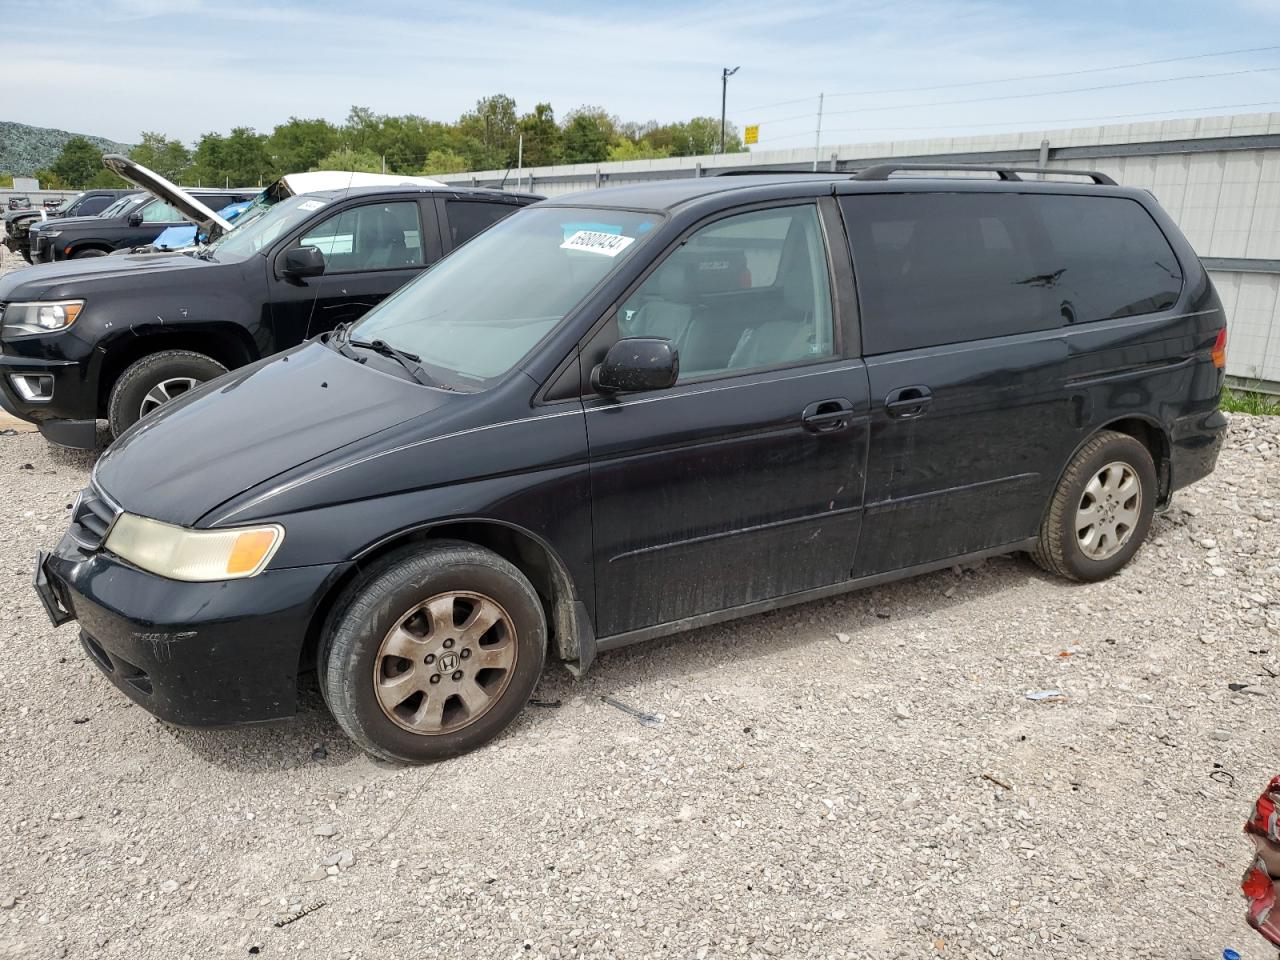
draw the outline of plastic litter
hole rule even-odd
[[[1026,695],[1026,699],[1033,701],[1064,701],[1068,699],[1068,695],[1063,691],[1054,689],[1054,690],[1027,691]]]

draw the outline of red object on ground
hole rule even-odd
[[[1242,878],[1241,889],[1248,903],[1247,920],[1250,925],[1273,944],[1280,945],[1280,911],[1275,910],[1277,898],[1275,882],[1261,848],[1272,846],[1280,847],[1280,776],[1275,776],[1256,802],[1244,829],[1245,833],[1254,837],[1261,850]]]

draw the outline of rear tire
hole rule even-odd
[[[324,699],[341,728],[366,753],[395,762],[416,764],[440,760],[472,750],[494,739],[522,711],[539,678],[544,664],[547,633],[542,603],[530,582],[514,565],[491,551],[466,542],[445,540],[391,554],[354,584],[336,607],[321,642],[318,665]]]
[[[1158,494],[1156,468],[1145,445],[1131,436],[1105,429],[1088,441],[1076,454],[1065,472],[1044,515],[1033,557],[1047,571],[1072,580],[1091,582],[1109,577],[1130,561],[1148,535]]]
[[[78,259],[107,256],[108,252],[97,249],[87,249],[78,251],[70,255],[69,259]]]
[[[112,387],[108,408],[108,420],[113,437],[117,437],[143,417],[176,396],[225,373],[227,368],[206,355],[186,350],[167,350],[148,355],[129,366]]]

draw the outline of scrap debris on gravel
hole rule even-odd
[[[428,769],[375,764],[346,742],[315,696],[293,722],[216,732],[168,727],[126,701],[81,653],[73,628],[51,629],[29,584],[33,553],[57,541],[93,458],[51,449],[38,435],[0,436],[0,475],[10,478],[0,515],[0,686],[0,957],[109,957],[246,956],[526,958],[737,957],[1217,957],[1230,946],[1249,959],[1274,956],[1245,926],[1237,886],[1250,852],[1240,830],[1255,794],[1280,767],[1274,719],[1280,696],[1280,420],[1236,415],[1217,473],[1177,497],[1134,562],[1107,583],[1077,586],[1049,577],[1023,557],[1002,558],[604,655],[584,682],[550,668],[535,695],[538,704],[490,747]]]

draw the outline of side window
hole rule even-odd
[[[1123,198],[1058,195],[1035,197],[1047,236],[1046,262],[1042,270],[1054,308],[1067,324],[1138,315],[1169,309],[1177,302],[1182,286],[1182,272],[1172,249],[1153,219],[1138,202]]]
[[[447,200],[446,205],[446,216],[453,246],[457,247],[495,223],[517,211],[519,207],[514,204],[469,200]]]
[[[145,206],[142,210],[142,219],[144,223],[174,223],[184,221],[184,217],[172,205],[160,200],[155,200]]]
[[[1051,328],[1061,322],[1045,310],[1045,279],[1033,253],[1037,232],[1027,197],[1011,194],[869,194],[842,198],[841,204],[854,258],[865,354],[876,354]]]
[[[681,380],[795,363],[834,355],[834,334],[826,251],[816,206],[798,205],[737,215],[716,221],[693,234],[661,263],[619,309],[618,326],[622,337],[658,337],[670,340],[679,352]]]
[[[75,209],[75,216],[93,216],[100,213],[113,202],[113,198],[106,196],[101,197],[93,197],[87,198],[78,205]]]
[[[326,256],[327,272],[336,273],[392,269],[423,265],[425,261],[416,201],[372,204],[351,208],[327,218],[309,230],[295,245],[316,247]]]

